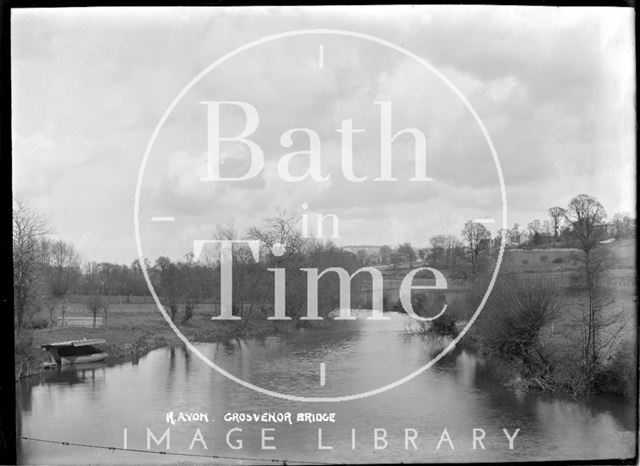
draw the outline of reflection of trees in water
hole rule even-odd
[[[185,364],[185,373],[188,377],[188,375],[191,369],[191,351],[186,347],[188,346],[183,345],[181,347],[184,358]]]
[[[168,354],[168,367],[166,379],[167,393],[173,393],[175,381],[179,379],[178,369],[183,370],[185,377],[188,377],[191,370],[192,353],[186,345],[182,345],[180,346],[170,346],[167,348]]]
[[[175,378],[176,356],[175,347],[173,346],[168,347],[169,355],[168,375],[166,378],[166,382],[167,392],[173,394],[174,384]]]
[[[563,419],[573,419],[577,417],[590,420],[591,422],[585,423],[585,427],[592,427],[595,422],[614,422],[619,429],[635,431],[636,427],[635,410],[634,403],[626,404],[617,399],[600,396],[582,399],[576,399],[568,395],[561,395],[551,396],[543,394],[536,394],[531,397],[535,399],[535,407],[541,424],[553,418],[557,422]]]
[[[29,377],[20,381],[16,386],[17,419],[20,419],[20,412],[31,412],[32,406],[33,391],[34,387],[40,386],[48,388],[55,385],[62,386],[63,390],[68,389],[73,389],[75,385],[86,384],[91,388],[90,393],[97,394],[103,385],[106,373],[107,364],[95,364],[90,367],[76,366],[72,365],[59,367],[39,376]]]
[[[31,377],[22,381],[16,385],[16,399],[18,406],[18,414],[22,411],[27,412],[31,412],[32,406],[31,399],[32,401],[32,388],[34,385],[33,383],[29,383],[29,379],[33,379],[35,377]],[[19,415],[17,415],[17,419],[21,419]]]
[[[499,425],[513,429],[518,428],[530,438],[545,437],[551,435],[560,434],[560,428],[564,432],[582,428],[587,429],[598,429],[594,423],[609,421],[602,416],[608,416],[622,429],[635,430],[635,411],[620,401],[597,397],[581,400],[559,393],[517,392],[500,384],[497,374],[500,369],[498,366],[464,351],[455,350],[451,356],[456,358],[456,381],[479,390],[475,400],[479,406],[485,405],[483,412],[490,413],[490,417],[486,420],[486,424]],[[514,423],[510,427],[507,423]],[[449,358],[445,357],[441,362]]]
[[[461,349],[455,358],[455,369],[454,376],[457,382],[465,386],[474,387],[476,379],[476,373],[479,371],[478,366],[483,363],[477,356],[470,354]]]
[[[93,386],[99,385],[104,379],[105,370],[109,365],[105,363],[93,363],[84,365],[72,365],[59,367],[50,371],[42,377],[36,385],[67,385],[71,386],[76,384],[89,383]],[[102,377],[95,377],[102,374]]]
[[[234,354],[236,348],[233,340],[226,340],[222,342],[222,343],[225,353],[229,355]]]
[[[175,366],[175,347],[171,346],[169,348],[169,373],[173,373]]]

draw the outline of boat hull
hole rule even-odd
[[[69,355],[60,357],[60,364],[65,365],[89,363],[104,361],[108,355],[107,353],[101,352],[99,353],[95,353],[83,355]]]
[[[98,347],[107,342],[103,339],[85,339],[53,343],[42,345],[42,349],[50,353],[51,362],[60,365],[70,365],[99,362],[104,360],[109,355]]]

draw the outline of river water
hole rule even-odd
[[[490,366],[474,355],[456,348],[426,372],[394,389],[366,398],[335,403],[308,403],[270,397],[244,387],[214,371],[184,347],[160,348],[133,362],[111,366],[69,367],[17,384],[18,435],[32,438],[124,448],[125,436],[128,451],[96,449],[23,440],[18,443],[20,463],[166,463],[212,461],[206,458],[140,453],[131,449],[147,450],[148,430],[158,439],[169,428],[169,446],[150,441],[151,450],[198,455],[219,455],[221,463],[254,463],[272,459],[330,462],[387,462],[506,461],[613,458],[632,457],[636,445],[634,406],[602,398],[579,401],[560,396],[515,393],[497,384]],[[257,340],[235,341],[225,344],[196,344],[199,351],[225,370],[260,387],[286,394],[308,397],[332,397],[357,394],[394,382],[427,363],[442,348],[442,341],[406,335],[407,315],[391,314],[392,320],[380,322],[361,320],[323,330],[307,329]],[[335,422],[295,423],[225,421],[225,413],[266,413],[293,413],[294,420],[298,413],[335,413]],[[208,421],[166,423],[166,412],[205,413]],[[503,428],[512,437],[517,430],[512,450]],[[325,366],[325,384],[321,385],[320,364]],[[474,428],[476,437],[485,437],[473,447]]]

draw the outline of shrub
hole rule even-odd
[[[452,314],[445,310],[445,313],[437,319],[431,321],[430,331],[440,336],[447,336],[456,337],[458,333],[456,326],[456,321]]]
[[[611,358],[610,363],[605,366],[596,374],[593,387],[595,392],[614,394],[631,400],[636,394],[637,373],[636,368],[635,354],[628,342],[620,348]]]
[[[436,319],[429,321],[415,321],[418,328],[411,333],[423,334],[431,334],[439,336],[449,336],[453,337],[457,336],[456,319],[456,314],[455,309],[459,306],[452,306],[448,305],[444,313]],[[419,295],[415,296],[412,302],[413,309],[416,314],[423,317],[432,317],[440,313],[446,302],[445,294],[438,293],[438,294]]]
[[[192,304],[186,304],[185,307],[184,315],[181,322],[183,325],[189,321],[192,318],[193,314],[194,305]]]
[[[516,367],[521,367],[524,377],[547,377],[550,367],[548,356],[541,343],[540,338],[542,329],[554,319],[559,307],[558,291],[552,284],[541,279],[519,279],[514,277],[505,279],[496,284],[483,312],[473,329],[484,351]]]
[[[400,301],[399,301],[395,303],[392,308],[392,312],[402,313],[406,313]]]
[[[101,309],[104,313],[106,318],[108,307],[109,309],[109,302],[107,298],[99,295],[92,295],[87,298],[86,303],[87,309],[91,312],[93,317],[94,327],[95,328],[97,316],[98,313]],[[106,327],[106,320],[104,324]]]
[[[175,317],[178,311],[178,307],[177,304],[172,303],[171,305],[170,303],[170,313],[171,319],[174,323],[175,321]]]
[[[25,330],[16,334],[15,335],[15,376],[16,380],[33,372],[33,370],[38,366],[38,351],[34,345],[33,336],[32,331]]]
[[[35,317],[30,320],[31,321],[26,322],[25,327],[25,328],[32,329],[38,329],[47,328],[51,325],[51,321],[47,318],[43,317]]]

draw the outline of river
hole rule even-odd
[[[218,374],[184,347],[169,347],[155,350],[133,362],[115,365],[69,367],[20,382],[17,386],[18,435],[33,438],[122,448],[126,437],[128,451],[106,450],[22,440],[18,443],[20,463],[119,463],[198,462],[212,459],[143,453],[130,450],[147,448],[147,428],[158,438],[169,428],[170,448],[150,442],[153,451],[223,456],[220,463],[255,463],[249,458],[333,462],[436,462],[552,460],[632,457],[635,447],[635,407],[615,400],[600,398],[580,401],[557,395],[516,393],[499,385],[491,374],[491,366],[465,350],[455,349],[424,373],[394,389],[366,398],[335,403],[306,403],[274,398],[244,387]],[[361,393],[395,381],[427,363],[443,345],[436,340],[406,335],[407,315],[392,314],[391,321],[381,322],[361,320],[326,330],[306,329],[289,334],[226,344],[196,344],[199,350],[221,367],[244,380],[270,390],[305,397],[332,397]],[[335,413],[335,423],[289,423],[225,421],[225,413],[291,412],[295,418],[297,413]],[[168,411],[206,414],[208,421],[166,423]],[[325,365],[325,383],[321,386],[320,363]],[[477,437],[485,437],[473,447],[474,429]],[[503,429],[513,438],[513,450]],[[317,430],[322,429],[320,450]]]

